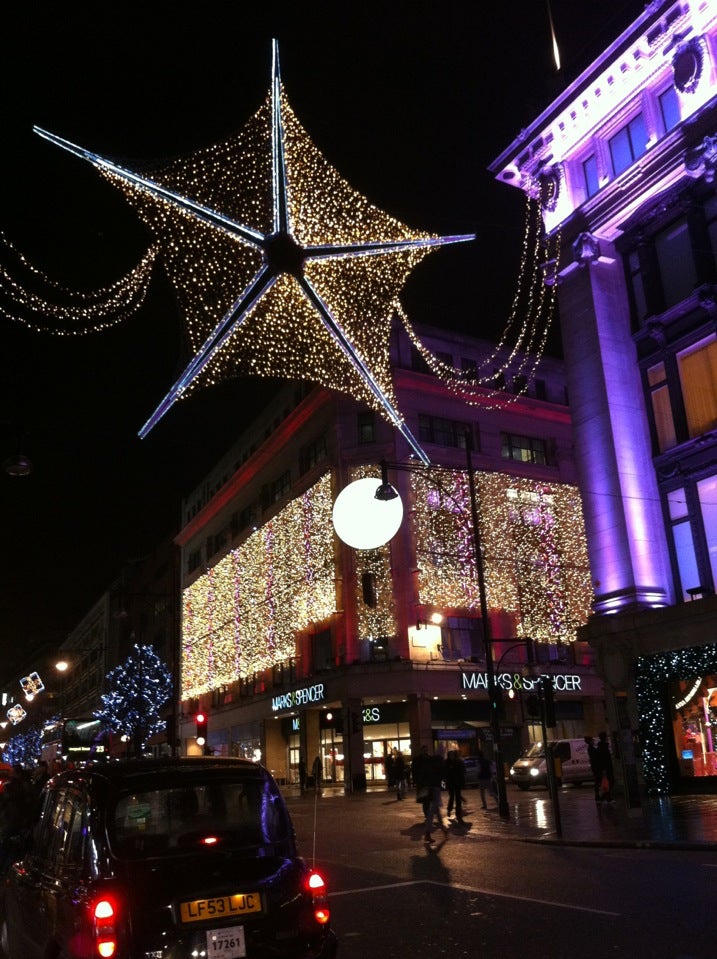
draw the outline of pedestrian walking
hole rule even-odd
[[[314,760],[312,767],[312,773],[314,784],[314,789],[316,794],[321,795],[322,791],[322,764],[320,755],[317,755]]]
[[[491,763],[483,754],[479,749],[477,754],[478,764],[478,785],[482,808],[487,810],[487,793],[490,792],[493,796],[492,783],[492,768]]]
[[[387,783],[387,789],[392,790],[395,786],[396,781],[395,778],[395,762],[393,753],[390,751],[386,753],[384,762],[385,772]]]
[[[422,805],[424,817],[424,841],[428,844],[433,843],[432,834],[434,827],[434,819],[445,835],[448,831],[441,816],[441,790],[445,775],[445,760],[439,755],[432,755],[428,752],[428,748],[424,745],[412,763],[413,779],[416,790],[416,801]]]
[[[397,800],[404,800],[406,791],[406,778],[407,774],[406,765],[403,755],[395,746],[393,752],[393,763]]]
[[[445,782],[448,795],[447,812],[449,819],[455,804],[456,820],[459,824],[463,822],[463,800],[462,790],[465,786],[465,765],[458,751],[452,749],[447,755],[445,770]]]
[[[600,767],[600,762],[597,750],[593,737],[585,736],[584,739],[587,746],[588,757],[593,777],[595,802],[599,803],[601,799],[600,791],[601,779],[602,777]]]
[[[596,750],[600,779],[600,798],[602,802],[610,803],[613,802],[612,792],[614,785],[614,768],[606,731],[599,734]]]

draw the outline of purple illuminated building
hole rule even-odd
[[[637,806],[642,786],[652,793],[717,788],[717,598],[717,191],[717,5],[703,0],[652,3],[490,166],[498,180],[549,200],[543,208],[548,232],[561,231],[564,260],[560,265],[558,299],[594,593],[593,615],[579,634],[596,649],[606,689],[607,717],[629,803]]]

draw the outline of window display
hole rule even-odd
[[[670,701],[673,709],[673,729],[676,752],[682,776],[689,777],[717,776],[717,673],[670,681],[669,688]]]

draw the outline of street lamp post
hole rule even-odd
[[[412,464],[396,464],[383,462],[381,483],[377,488],[375,479],[367,478],[353,482],[342,491],[334,504],[333,519],[336,532],[344,542],[356,549],[372,549],[383,545],[397,533],[402,519],[403,509],[397,491],[388,483],[387,468],[410,472],[424,472],[431,468],[457,472],[449,468]],[[484,644],[490,714],[490,725],[493,742],[493,757],[496,769],[498,810],[501,818],[508,819],[509,813],[503,764],[496,678],[492,652],[492,641],[485,585],[485,579],[478,516],[477,497],[472,459],[472,440],[470,430],[466,430],[466,469],[469,487],[472,533]]]
[[[496,776],[498,810],[501,818],[509,819],[509,812],[502,756],[500,721],[495,670],[493,661],[492,640],[485,585],[485,578],[478,517],[477,498],[472,458],[472,438],[470,431],[466,430],[466,464],[469,488],[473,534],[474,555],[476,566],[486,665],[488,694],[491,718],[491,728]]]

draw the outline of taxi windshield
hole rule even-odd
[[[201,782],[160,784],[119,795],[110,824],[110,843],[114,853],[120,858],[141,858],[220,848],[259,847],[282,842],[290,836],[289,820],[282,799],[272,781],[259,776],[242,778],[224,778]]]

